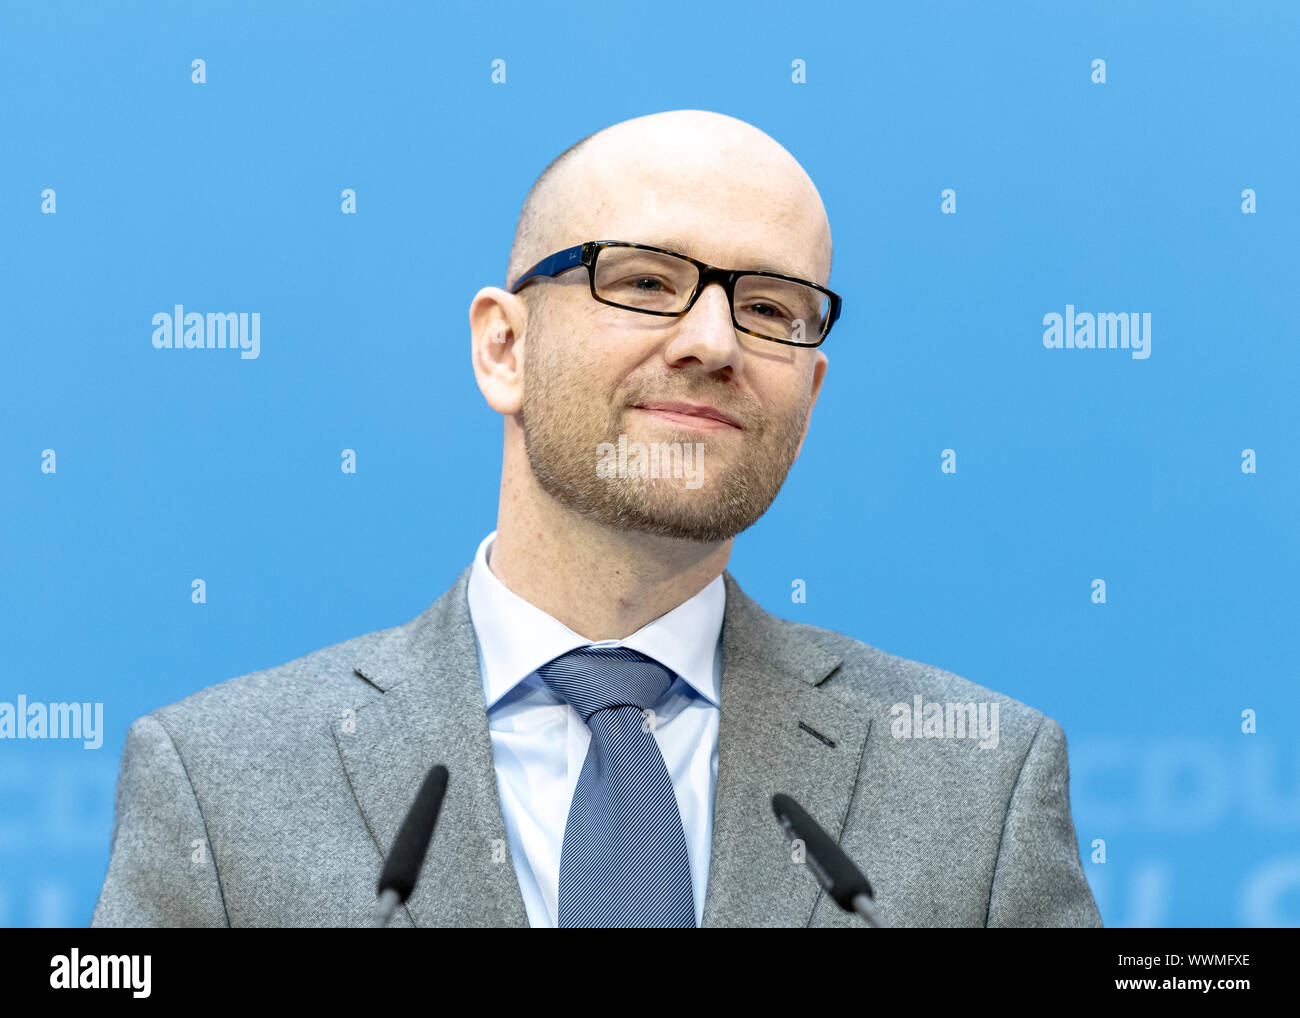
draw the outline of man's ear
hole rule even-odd
[[[524,339],[529,309],[524,300],[497,287],[484,287],[477,292],[468,311],[472,340],[471,359],[477,383],[488,404],[501,415],[510,416],[518,413],[523,401]]]
[[[816,348],[812,384],[812,391],[803,433],[795,456],[797,460],[810,428],[812,412],[818,398],[828,366],[828,358],[822,350]]]

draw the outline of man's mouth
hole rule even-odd
[[[743,430],[741,423],[734,418],[712,406],[675,401],[649,401],[633,405],[633,409],[652,414],[667,422],[690,428],[713,431],[730,429]]]

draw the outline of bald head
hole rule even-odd
[[[765,268],[827,284],[832,256],[829,222],[816,187],[795,158],[770,136],[742,120],[709,111],[676,110],[623,121],[581,139],[556,158],[533,183],[521,210],[507,270],[506,290],[543,257],[587,240],[615,239],[667,247],[727,268]],[[530,286],[520,293],[546,289]]]

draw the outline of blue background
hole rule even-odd
[[[60,741],[0,742],[0,925],[85,925],[107,866],[113,790],[124,733],[133,718],[205,686],[416,615],[451,584],[495,522],[502,424],[478,393],[469,365],[468,304],[479,286],[502,284],[518,207],[536,174],[572,141],[611,123],[664,109],[705,107],[750,121],[789,148],[817,183],[830,215],[844,314],[825,348],[831,366],[803,453],[771,511],[738,539],[730,567],[748,593],[777,614],[840,630],[888,651],[943,666],[1059,719],[1070,741],[1072,805],[1088,877],[1107,926],[1300,924],[1300,753],[1297,749],[1297,326],[1300,148],[1300,5],[1289,3],[764,4],[207,4],[7,3],[0,18],[0,268],[3,700],[103,701],[107,734],[99,751]],[[178,302],[195,311],[260,311],[262,355],[153,349],[151,317]],[[1151,312],[1152,354],[1043,348],[1043,314],[1077,310]],[[357,190],[357,215],[340,213],[341,189]],[[942,189],[957,190],[957,215],[940,214]],[[207,604],[190,603],[192,578],[207,580]],[[357,450],[358,473],[340,472],[341,449]],[[1092,579],[1107,580],[1108,604],[1091,603]],[[1258,712],[1258,734],[1240,732],[1244,709]],[[794,578],[808,582],[807,604],[790,602]],[[1107,84],[1090,81],[1093,59],[1107,60]],[[206,60],[207,83],[190,82],[192,59]],[[1258,213],[1242,214],[1243,189],[1256,189]],[[43,189],[57,191],[57,213],[41,214]],[[946,448],[958,452],[957,474],[939,471]],[[791,83],[792,60],[807,61],[807,83]],[[45,448],[57,451],[57,474],[39,470]],[[1258,473],[1241,472],[1245,448],[1257,450]],[[490,82],[495,58],[506,60],[506,84]],[[1106,840],[1107,862],[1091,862],[1094,838]]]

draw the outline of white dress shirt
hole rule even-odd
[[[654,658],[677,675],[664,699],[655,706],[653,734],[664,757],[681,812],[692,876],[697,926],[702,924],[711,849],[722,670],[722,627],[726,588],[721,574],[690,599],[621,640],[589,641],[507,588],[488,568],[495,530],[479,544],[468,585],[469,610],[475,632],[500,801],[511,854],[531,927],[557,927],[559,872],[565,824],[592,734],[580,715],[546,686],[537,673],[537,667],[580,646],[625,646]]]

